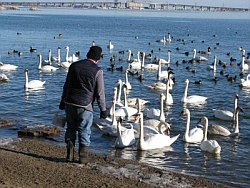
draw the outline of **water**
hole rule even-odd
[[[46,60],[48,54],[48,49],[52,49],[52,56],[56,56],[58,45],[62,48],[60,57],[65,58],[65,46],[70,46],[70,54],[79,51],[83,59],[93,41],[103,48],[104,58],[98,63],[104,69],[106,88],[106,100],[111,100],[113,88],[116,84],[118,78],[125,79],[125,74],[118,71],[111,72],[106,69],[110,64],[110,57],[115,53],[120,57],[127,58],[127,54],[118,54],[118,51],[131,49],[132,52],[143,51],[147,54],[154,50],[153,57],[157,56],[167,59],[167,50],[171,50],[171,63],[176,81],[172,93],[174,104],[164,108],[167,119],[172,125],[171,136],[181,134],[178,140],[169,147],[158,150],[139,152],[134,148],[119,150],[113,148],[114,139],[100,134],[94,126],[93,130],[91,148],[94,151],[128,159],[135,159],[155,166],[172,170],[178,172],[206,178],[225,183],[232,183],[246,187],[250,182],[249,177],[250,173],[249,168],[250,120],[250,89],[243,89],[239,87],[240,79],[239,74],[241,69],[237,65],[241,60],[242,53],[237,48],[243,46],[248,53],[250,44],[248,35],[250,18],[249,13],[207,13],[152,11],[104,10],[46,9],[31,12],[24,8],[20,11],[0,11],[0,39],[1,43],[0,52],[2,62],[18,65],[17,71],[4,72],[11,79],[7,84],[0,83],[0,101],[1,117],[10,119],[15,122],[14,127],[19,128],[24,125],[30,125],[40,122],[51,125],[52,117],[57,111],[67,70],[61,69],[53,73],[39,73],[37,69],[38,63],[37,54],[41,53]],[[239,104],[246,112],[239,115],[240,136],[235,138],[212,137],[222,146],[222,151],[219,157],[201,151],[198,144],[185,144],[182,140],[186,119],[179,115],[183,108],[181,101],[185,86],[184,81],[187,77],[190,81],[188,95],[197,94],[207,96],[208,100],[206,104],[197,106],[187,105],[191,113],[191,126],[195,126],[201,116],[206,115],[211,123],[219,123],[230,128],[233,123],[216,120],[213,116],[212,109],[233,109],[233,99],[236,92],[239,96]],[[159,96],[161,92],[147,88],[146,86],[156,81],[156,71],[143,71],[145,79],[141,83],[136,76],[129,75],[129,80],[133,88],[128,97],[139,97],[150,101],[146,108],[159,108]],[[209,60],[205,63],[189,64],[182,64],[182,60],[191,60],[193,47],[198,50],[206,50],[209,45],[212,49],[212,55],[206,56]],[[29,69],[29,79],[40,79],[46,81],[45,88],[37,91],[24,91],[24,72],[25,68]],[[212,80],[214,74],[206,69],[212,63],[214,54],[220,60],[226,61],[228,65],[225,69],[218,65],[216,75],[219,81],[215,84]],[[0,138],[17,138],[16,130],[6,127],[0,129]],[[167,33],[171,33],[174,37],[171,43],[162,44],[154,42]],[[232,76],[237,75],[237,80],[233,83],[227,81],[226,77],[219,74],[221,70]],[[232,57],[237,59],[233,66],[229,66],[228,51]],[[8,55],[7,51],[17,50],[23,52],[22,57],[16,54]],[[115,47],[111,53],[106,47],[110,39]],[[61,142],[53,144],[64,145],[63,140],[64,128],[59,138]],[[127,63],[115,61],[117,66],[127,67]],[[37,53],[31,53],[29,51],[30,46],[37,48]],[[187,70],[187,66],[197,70],[195,74]],[[193,83],[197,80],[202,80],[201,86]],[[182,53],[189,51],[191,55],[187,57]],[[177,39],[184,39],[188,41],[184,44]],[[60,33],[64,35],[61,39],[56,38]],[[219,43],[218,49],[213,48]],[[99,114],[98,107],[95,114]],[[175,47],[181,48],[178,52]],[[178,66],[174,63],[181,62]],[[249,71],[244,71],[246,76]],[[18,31],[22,35],[17,35]]]

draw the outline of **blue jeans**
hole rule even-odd
[[[88,146],[90,145],[91,125],[92,127],[93,117],[93,112],[87,110],[83,108],[70,105],[67,105],[66,103],[65,109],[66,115],[67,127],[65,135],[65,142],[67,142],[67,140],[70,140],[75,143],[76,138],[76,134],[78,131],[78,135],[79,145],[82,146]]]

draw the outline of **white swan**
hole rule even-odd
[[[158,81],[147,86],[148,87],[151,89],[160,90],[166,90],[167,88],[167,83],[169,84],[168,87],[169,90],[172,90],[173,88],[174,82],[172,78],[170,77],[174,74],[173,73],[172,71],[168,71],[168,78],[170,79],[165,79],[166,81],[166,83],[164,83],[160,81]]]
[[[235,111],[234,118],[235,116],[234,123],[234,128],[232,132],[231,132],[226,128],[222,126],[216,124],[212,124],[212,125],[208,127],[208,133],[211,134],[219,135],[224,136],[234,136],[239,135],[239,123],[238,116],[239,112],[243,112],[244,114],[244,110],[240,107],[238,105]]]
[[[230,110],[225,110],[213,109],[214,115],[214,117],[222,120],[229,121],[233,121],[234,119],[234,114],[236,109],[238,105],[238,101],[239,97],[238,94],[235,94],[234,99],[234,108],[233,112],[229,111]]]
[[[163,64],[167,64],[169,67],[170,63],[170,56],[171,52],[169,49],[167,53],[168,55],[168,59],[167,60],[160,58],[158,60],[159,63]]]
[[[28,76],[28,69],[25,69],[24,74],[25,72],[25,83],[24,85],[25,89],[36,89],[43,88],[43,84],[44,85],[46,81],[37,80],[33,80],[29,81]]]
[[[53,61],[60,62],[61,60],[60,54],[61,52],[61,47],[58,47],[57,50],[57,56],[52,56],[51,59]]]
[[[10,64],[7,64],[0,62],[0,70],[8,71],[15,70],[19,67],[18,66]]]
[[[245,49],[243,49],[242,52],[242,56],[241,67],[242,71],[246,70],[250,69],[249,68],[248,64],[245,64]]]
[[[169,72],[168,76],[169,75],[167,80],[166,87],[166,92],[165,97],[166,95],[165,104],[168,105],[172,105],[173,103],[173,98],[170,92],[170,87],[172,86],[171,83],[172,80],[170,76],[171,76],[170,70]]]
[[[127,87],[128,90],[131,90],[132,88],[132,86],[128,79],[128,70],[126,70],[125,73],[125,83]]]
[[[172,41],[170,33],[168,33],[168,38],[165,40],[170,43]]]
[[[190,111],[188,109],[184,109],[181,113],[181,115],[185,115],[187,116],[186,121],[186,127],[185,132],[183,137],[183,141],[189,143],[200,143],[202,141],[203,137],[203,130],[200,128],[196,127],[192,129],[190,129]]]
[[[163,103],[165,99],[165,96],[162,92],[160,95],[160,109],[153,108],[147,109],[145,110],[146,114],[146,117],[153,119],[159,119],[161,121],[165,122],[165,116],[163,107],[164,105]]]
[[[158,70],[157,75],[157,80],[167,79],[168,77],[168,73],[169,71],[168,70],[164,71],[162,71],[162,64],[159,60]]]
[[[183,97],[181,100],[181,102],[186,103],[193,103],[191,104],[197,103],[201,103],[206,102],[207,98],[207,97],[202,96],[198,95],[192,95],[187,97],[187,93],[188,89],[189,81],[187,78],[185,81],[186,85]]]
[[[111,40],[109,40],[109,44],[107,46],[108,49],[110,50],[114,49],[114,45],[113,45]]]
[[[137,150],[146,150],[157,149],[169,146],[174,142],[176,141],[179,136],[180,135],[175,136],[171,138],[170,137],[170,136],[162,134],[155,134],[149,135],[144,138],[143,119],[143,115],[144,114],[140,113],[139,114],[140,120],[139,118],[140,124],[140,134],[139,139],[137,145]]]
[[[145,57],[145,52],[143,52],[143,56],[142,65],[144,69],[153,70],[158,70],[158,68],[159,64],[153,63],[148,63],[146,65],[144,61]]]
[[[208,66],[208,70],[213,70],[215,73],[216,69],[216,66],[217,56],[214,56],[214,60],[213,64]]]
[[[117,87],[114,87],[113,90],[113,97],[111,101],[106,101],[106,108],[108,112],[109,110],[109,115],[112,116],[114,112],[113,111],[113,107],[114,103],[113,100],[115,99],[116,101],[117,95]]]
[[[201,120],[205,122],[204,128],[204,132],[203,139],[200,145],[201,150],[211,153],[218,154],[221,152],[221,147],[216,140],[207,140],[207,135],[208,125],[208,121],[207,117],[203,116],[200,121],[201,121]]]
[[[69,55],[69,46],[67,46],[65,47],[66,51],[66,56],[65,61],[72,62],[78,61],[79,60],[79,56],[78,58],[75,54]]]
[[[9,81],[9,78],[3,73],[1,73],[0,76],[0,82],[5,82]]]
[[[165,33],[162,39],[156,40],[156,42],[165,43],[166,43],[166,38]]]
[[[58,70],[60,68],[49,65],[46,65],[42,66],[42,55],[41,54],[37,55],[39,56],[39,59],[38,70],[43,71],[49,71],[49,72]]]
[[[250,86],[250,74],[248,74],[246,78],[247,79],[241,79],[241,83],[239,85],[242,87],[249,88]]]
[[[135,144],[135,136],[133,126],[131,123],[129,125],[131,126],[128,128],[122,129],[122,124],[121,126],[122,118],[120,117],[118,122],[117,125],[117,137],[115,143],[115,148],[124,148],[132,145]]]
[[[50,48],[48,54],[48,59],[44,60],[44,63],[51,65],[52,63],[52,54],[51,56],[52,53]]]
[[[139,111],[135,108],[131,107],[128,106],[127,97],[127,88],[125,84],[123,85],[124,95],[124,106],[117,108],[115,111],[116,116],[127,117],[131,116],[137,113]]]
[[[71,64],[69,61],[65,61],[61,62],[60,49],[62,48],[58,47],[58,55],[56,61],[59,63],[57,63],[59,67],[61,67],[67,69],[68,69]]]
[[[208,61],[208,59],[202,56],[200,56],[196,57],[197,52],[196,49],[193,49],[194,54],[193,55],[193,59],[191,60],[194,60],[198,62],[203,61]]]
[[[143,67],[142,62],[140,59],[140,51],[138,51],[137,54],[137,59],[136,59],[131,62],[130,61],[129,67],[132,69],[141,69]]]

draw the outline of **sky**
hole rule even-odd
[[[250,8],[250,0],[118,0],[118,2],[132,2],[130,1],[139,2],[143,2],[162,3],[169,3],[173,4],[175,3],[179,4],[196,5],[201,5],[225,7],[247,8]],[[112,2],[116,0],[114,0],[1,0],[0,2]]]

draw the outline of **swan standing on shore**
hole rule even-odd
[[[234,128],[232,132],[231,132],[226,128],[222,126],[216,124],[212,124],[212,125],[208,127],[208,132],[209,134],[225,136],[235,136],[239,135],[239,123],[238,116],[239,112],[245,113],[244,112],[244,110],[240,107],[238,105],[235,111],[234,118],[235,116],[234,123]]]
[[[181,100],[183,103],[189,103],[193,104],[198,103],[202,103],[206,101],[207,99],[208,98],[203,96],[197,95],[192,95],[187,97],[187,93],[188,89],[189,81],[187,78],[185,81],[186,85],[183,97]]]
[[[137,114],[139,115],[140,131],[139,139],[137,145],[137,150],[148,150],[157,149],[169,146],[178,139],[179,135],[175,136],[171,138],[170,137],[170,136],[162,134],[155,134],[149,135],[144,138],[143,120],[143,114],[141,113]]]
[[[216,118],[227,121],[233,121],[234,119],[234,114],[238,105],[238,101],[239,97],[238,94],[235,94],[234,99],[234,108],[233,112],[226,110],[221,110],[213,109],[214,114],[215,118]]]
[[[181,113],[181,115],[185,115],[187,116],[186,123],[186,127],[185,132],[183,137],[183,141],[189,143],[200,143],[203,139],[203,130],[200,128],[196,127],[192,129],[190,129],[190,111],[188,109],[184,109]]]
[[[204,121],[205,123],[204,127],[202,128],[204,128],[204,132],[203,139],[200,145],[201,150],[211,153],[218,154],[221,152],[221,147],[216,140],[208,140],[207,137],[208,124],[208,120],[207,117],[203,116],[200,120],[200,121]]]
[[[25,69],[24,74],[25,72],[25,81],[24,88],[27,89],[36,89],[43,88],[43,84],[44,85],[46,81],[34,80],[29,81],[28,76],[28,69]]]

